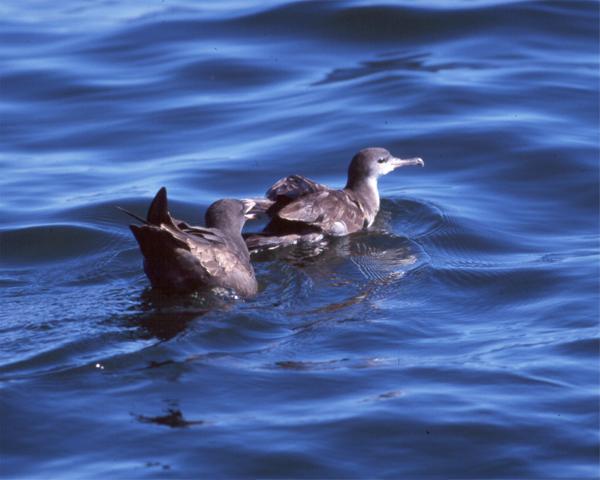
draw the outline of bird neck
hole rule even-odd
[[[219,230],[226,235],[228,239],[236,245],[241,253],[248,252],[244,239],[242,235],[243,223],[240,225],[236,224],[236,222],[225,221],[221,222],[216,222],[212,225],[210,225],[210,228],[214,228]],[[249,253],[248,256],[249,259]]]
[[[352,191],[370,216],[374,217],[378,212],[380,204],[380,199],[378,189],[378,184],[377,177],[363,177],[358,179],[354,178],[349,178],[345,189]]]
[[[207,218],[205,223],[206,227],[211,228],[217,229],[224,233],[229,237],[233,239],[242,238],[241,234],[243,226],[243,222],[238,222],[234,219],[228,218],[217,218],[216,220],[212,220]]]

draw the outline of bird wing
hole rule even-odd
[[[210,228],[198,226],[193,226],[188,224],[182,225],[183,222],[178,225],[182,232],[190,235],[199,242],[203,241],[212,244],[225,244],[226,240],[222,233],[218,230]]]
[[[281,209],[277,214],[280,219],[291,221],[305,223],[318,228],[327,234],[336,236],[343,235],[357,231],[363,228],[365,220],[365,214],[360,204],[347,192],[343,190],[325,190],[302,196]]]
[[[197,238],[190,238],[188,241],[190,252],[198,261],[210,276],[221,278],[232,273],[239,269],[249,271],[248,265],[233,251],[225,244],[219,244],[211,243],[209,248],[202,242],[198,242]]]
[[[185,261],[191,264],[197,263],[211,278],[222,278],[231,275],[240,270],[253,275],[249,262],[241,255],[237,253],[235,248],[218,229],[199,227],[192,227],[184,232],[161,224],[160,228],[167,231],[179,241],[179,255],[184,258],[188,257]]]
[[[290,175],[279,180],[269,188],[265,194],[265,198],[254,198],[246,199],[255,203],[249,213],[260,214],[266,214],[271,217],[275,217],[278,211],[293,201],[302,196],[321,191],[328,190],[327,186],[315,182],[305,177],[298,175]]]
[[[316,192],[326,190],[328,187],[322,184],[320,184],[300,175],[291,175],[277,181],[266,193],[266,197],[271,200],[275,201],[284,197],[289,200],[293,200],[305,195]]]

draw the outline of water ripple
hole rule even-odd
[[[336,2],[193,2],[181,0],[127,5],[111,0],[48,2],[5,0],[0,31],[2,168],[0,206],[1,396],[3,472],[10,477],[57,476],[140,478],[152,477],[513,478],[596,478],[598,461],[598,192],[598,4],[592,1],[434,0],[427,3],[351,0]],[[342,188],[349,159],[367,145],[381,145],[401,156],[423,156],[426,169],[402,169],[380,179],[381,210],[372,229],[309,249],[295,248],[253,256],[261,293],[247,302],[220,295],[166,296],[149,290],[137,246],[116,204],[143,216],[157,188],[168,186],[173,215],[200,224],[207,206],[219,197],[258,197],[281,176],[296,173]]]

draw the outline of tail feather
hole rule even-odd
[[[144,219],[141,217],[131,212],[124,208],[119,206],[115,206],[115,208],[128,215],[132,217],[143,224],[148,224],[148,222]]]
[[[176,249],[180,249],[189,250],[189,246],[186,240],[185,235],[176,229],[167,228],[159,226],[149,225],[140,226],[130,225],[130,228],[140,247],[142,253],[147,260],[151,259],[170,258]]]
[[[164,224],[175,227],[173,220],[169,213],[168,208],[167,192],[165,187],[162,187],[155,196],[149,208],[147,215],[147,222],[154,225]]]
[[[186,234],[181,231],[168,211],[168,205],[166,188],[162,187],[155,196],[148,210],[146,221],[128,211],[124,211],[145,224],[141,226],[130,225],[130,228],[139,245],[143,255],[147,260],[152,258],[169,257],[174,250],[178,248],[189,248],[186,241]]]

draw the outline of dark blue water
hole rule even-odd
[[[53,2],[5,0],[0,8],[1,229],[0,238],[0,297],[1,475],[12,478],[551,478],[597,478],[599,474],[598,182],[599,64],[597,1],[550,1],[310,2],[76,1]],[[197,296],[165,297],[149,292],[138,249],[116,204],[142,214],[159,186],[168,186],[174,215],[199,224],[207,205],[221,197],[259,196],[280,176],[296,172],[341,187],[353,152],[367,146],[382,146],[401,156],[423,156],[425,169],[404,169],[381,179],[382,208],[373,231],[338,240],[315,256],[297,250],[255,257],[261,293],[249,302],[221,302]]]

